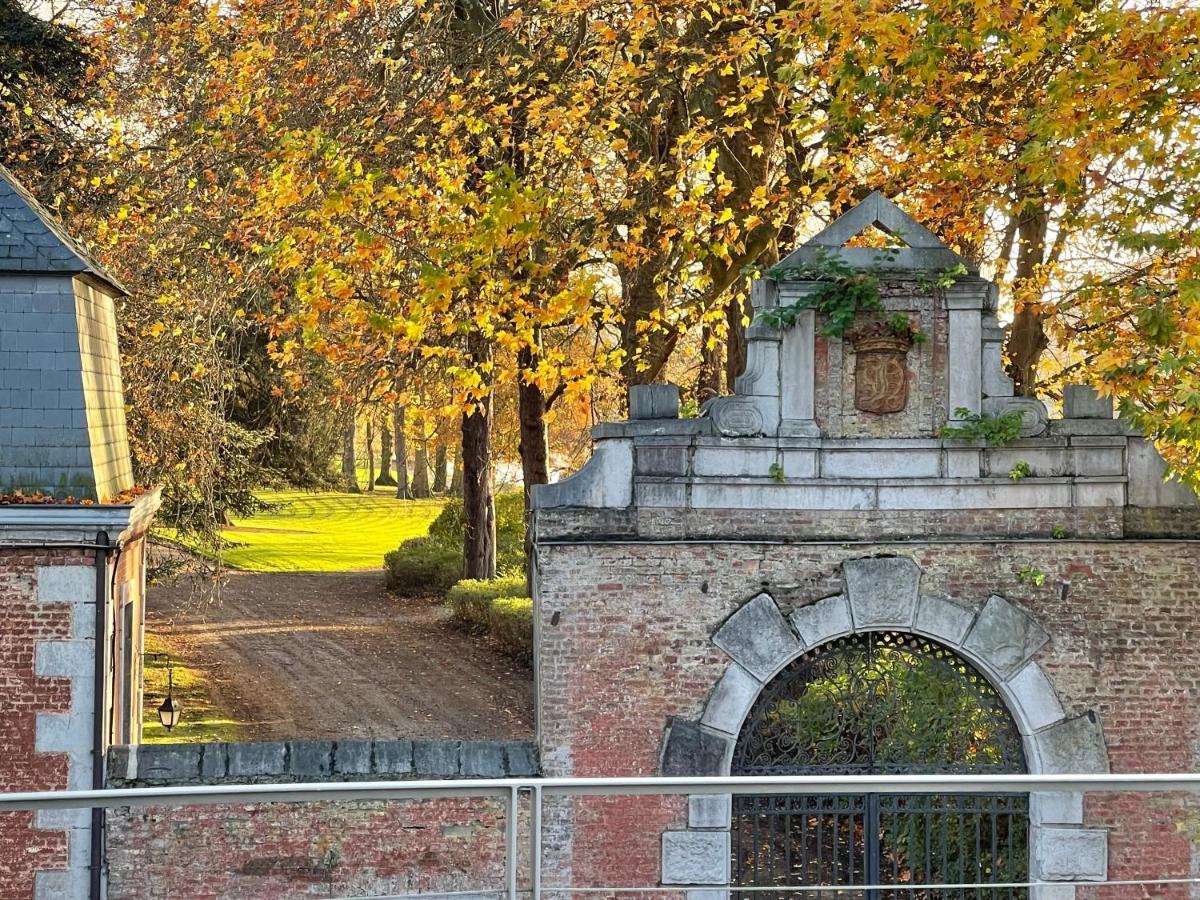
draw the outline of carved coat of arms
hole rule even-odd
[[[850,337],[855,351],[855,407],[862,411],[875,414],[888,414],[902,411],[906,406],[908,394],[907,353],[913,342],[908,335],[891,333],[885,328],[867,328]]]

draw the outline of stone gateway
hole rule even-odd
[[[995,288],[886,198],[876,193],[795,252],[754,288],[747,366],[734,395],[710,401],[699,418],[679,418],[673,387],[634,387],[629,421],[596,426],[594,456],[578,474],[535,493],[538,742],[545,776],[723,775],[733,773],[1086,773],[1194,771],[1200,746],[1200,680],[1193,665],[1200,612],[1200,505],[1191,489],[1167,481],[1158,453],[1087,387],[1068,388],[1059,420],[1036,399],[1017,397],[1003,373]],[[1105,799],[1037,792],[973,797],[853,795],[737,798],[710,793],[679,800],[573,800],[548,814],[547,882],[585,887],[661,884],[707,900],[750,886],[1040,881],[1039,896],[1070,900],[1079,881],[1189,874],[1200,862],[1178,825],[1182,811],[1142,798]],[[903,316],[928,339],[907,347],[834,336],[804,300],[823,288],[806,264],[829,256],[878,276],[883,313],[863,315],[862,331]],[[1017,423],[1021,437],[1002,446],[941,436],[960,417]],[[906,246],[889,252],[843,245],[871,225],[883,228]],[[795,325],[776,329],[762,312],[799,301]],[[1188,896],[1187,886],[1163,886],[1162,896]]]

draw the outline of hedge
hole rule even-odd
[[[450,498],[430,526],[428,536],[404,541],[398,549],[385,555],[388,588],[403,594],[444,594],[462,577],[464,568],[463,547],[465,532],[465,515],[462,498]],[[525,526],[523,493],[508,492],[496,495],[497,555],[497,572],[503,576],[523,576],[525,563],[524,550]]]
[[[533,601],[527,597],[513,597],[493,599],[489,612],[488,635],[504,652],[527,665],[533,662]]]
[[[462,577],[464,564],[461,548],[447,547],[427,537],[420,537],[404,541],[397,550],[385,554],[386,582],[388,588],[402,594],[412,595],[444,594]]]
[[[457,583],[446,595],[452,621],[473,631],[486,634],[503,652],[525,663],[532,661],[533,643],[532,599],[523,596],[526,585],[523,577],[506,577],[492,581],[464,580]]]
[[[473,628],[484,628],[487,624],[488,610],[493,600],[500,598],[520,597],[526,593],[526,585],[523,577],[508,577],[492,580],[460,580],[447,593],[447,604],[450,610],[452,620],[457,624]]]

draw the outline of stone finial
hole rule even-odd
[[[680,390],[677,385],[665,384],[631,385],[629,392],[629,418],[633,420],[656,419],[675,419],[679,418],[680,400]]]
[[[1067,419],[1111,419],[1115,416],[1112,397],[1101,397],[1094,387],[1088,385],[1066,385],[1063,390],[1063,416]]]

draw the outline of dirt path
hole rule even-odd
[[[187,664],[208,674],[214,702],[237,717],[242,739],[409,737],[485,739],[532,737],[532,674],[450,626],[439,600],[393,598],[384,589],[381,573],[327,574],[232,573],[219,601],[207,601],[195,581],[150,587],[146,629],[162,637]]]

